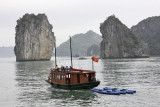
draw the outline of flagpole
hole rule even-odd
[[[94,71],[93,59],[93,56],[92,59],[92,70]]]

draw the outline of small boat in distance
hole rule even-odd
[[[82,57],[80,57],[79,60],[86,60],[88,58]]]
[[[100,81],[96,80],[96,72],[93,70],[88,70],[77,69],[73,68],[72,60],[72,56],[71,41],[71,36],[70,39],[70,44],[71,60],[71,65],[69,69],[68,66],[59,68],[58,67],[52,68],[51,67],[51,71],[49,75],[48,80],[45,81],[47,82],[53,86],[53,87],[65,89],[90,89],[96,87],[100,84]],[[56,47],[55,50],[55,66],[57,66],[56,63]],[[92,59],[92,69],[93,69],[93,57]]]

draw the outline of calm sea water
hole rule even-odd
[[[52,87],[44,81],[47,79],[51,67],[54,67],[54,58],[50,61],[43,61],[21,62],[16,62],[14,58],[0,58],[0,107],[60,107],[64,106],[69,107],[84,107],[82,106],[91,107],[150,107],[158,107],[160,104],[160,57],[152,57],[150,58],[128,59],[112,59],[100,60],[99,63],[94,63],[94,68],[97,73],[97,77],[101,82],[98,88],[110,87],[114,87],[132,89],[137,91],[137,93],[132,95],[108,95],[95,93],[88,90],[70,90],[56,89]],[[84,60],[78,60],[78,58],[73,58],[73,64],[75,68],[92,69],[92,64],[90,59]],[[65,65],[70,65],[70,58],[58,58],[58,66]]]

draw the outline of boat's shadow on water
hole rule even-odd
[[[88,89],[86,90],[87,89],[81,90],[70,90],[58,89],[51,87],[49,87],[48,90],[49,91],[51,92],[50,96],[47,96],[51,98],[49,99],[57,100],[57,102],[55,102],[55,105],[64,106],[77,106],[75,107],[80,106],[92,106],[93,100],[94,102],[93,98],[94,99],[98,96],[92,92],[92,91]]]

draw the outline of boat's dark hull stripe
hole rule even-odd
[[[65,89],[90,89],[98,86],[100,83],[99,81],[93,82],[82,83],[76,84],[65,84],[67,85],[63,84],[55,84],[47,80],[45,81],[47,82],[53,86],[53,87]]]

